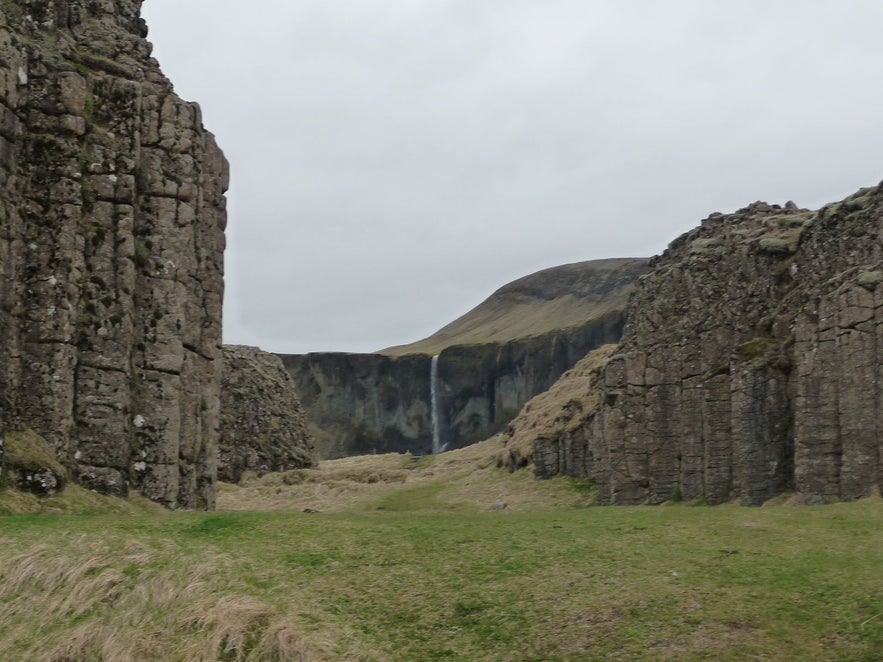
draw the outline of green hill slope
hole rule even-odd
[[[393,356],[412,354],[437,354],[443,349],[455,345],[500,342],[537,335],[578,325],[611,311],[624,308],[636,278],[647,271],[647,258],[613,258],[575,263],[543,270],[512,282],[500,288],[481,304],[427,338],[414,343],[387,348],[378,353]]]

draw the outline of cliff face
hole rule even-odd
[[[624,311],[609,312],[578,327],[507,342],[476,345],[456,345],[442,351],[438,361],[437,410],[440,425],[440,443],[450,449],[483,440],[502,430],[528,400],[550,388],[560,376],[591,350],[619,339],[625,322]]]
[[[881,370],[883,345],[883,190],[874,187],[816,212],[756,203],[731,215],[711,215],[701,226],[674,241],[639,284],[631,303],[622,342],[596,382],[599,403],[574,430],[536,441],[537,474],[543,477],[561,472],[589,475],[598,483],[602,503],[630,504],[702,497],[712,504],[734,499],[752,505],[794,488],[804,503],[854,499],[879,491],[883,473]]]
[[[513,471],[533,463],[536,476],[549,477],[557,474],[580,475],[585,467],[585,440],[582,429],[586,422],[596,412],[601,394],[594,382],[616,349],[616,344],[608,344],[593,350],[562,375],[551,388],[537,395],[526,404],[508,426],[505,434],[506,446],[498,459],[499,466],[505,466]]]
[[[558,377],[594,347],[618,341],[622,332],[625,303],[637,277],[646,271],[646,259],[619,259],[579,263],[542,271],[502,287],[484,303],[424,341],[374,354],[315,354],[282,356],[304,405],[320,457],[327,458],[375,452],[433,452],[432,410],[435,406],[440,447],[451,449],[482,440],[501,430],[528,399],[550,387]],[[435,405],[432,399],[430,351],[439,355]]]
[[[375,354],[316,353],[304,355],[284,355],[280,357],[294,384],[306,411],[309,430],[315,441],[315,447],[320,458],[325,459],[378,452],[430,452],[432,445],[432,433],[430,421],[430,357],[419,355],[396,358]]]
[[[168,506],[209,508],[214,503],[220,375],[219,358],[227,164],[212,136],[203,129],[198,106],[179,100],[151,57],[138,0],[69,0],[65,2],[14,0],[0,5],[0,354],[0,429],[33,429],[41,434],[76,481],[104,492],[124,495],[130,486]]]
[[[290,377],[278,357],[253,347],[223,346],[223,364],[221,388],[221,417],[218,471],[219,480],[238,483],[244,471],[254,471],[259,474],[313,466],[313,441],[307,430],[303,410]]]

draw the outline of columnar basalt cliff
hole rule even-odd
[[[590,350],[601,345],[618,341],[623,328],[625,304],[637,278],[647,270],[647,260],[627,258],[584,262],[541,271],[502,287],[481,305],[427,339],[411,345],[387,349],[377,354],[350,354],[336,353],[281,356],[301,396],[320,457],[326,458],[375,452],[397,452],[430,453],[433,446],[431,387],[430,381],[432,354],[439,355],[436,410],[441,448],[453,449],[486,438],[502,429],[528,399],[550,387],[557,378]]]
[[[294,386],[279,357],[254,347],[224,345],[223,350],[223,364],[221,390],[221,421],[219,446],[218,479],[227,482],[238,482],[245,471],[253,471],[260,475],[270,472],[310,467],[315,465],[312,437],[307,430],[303,410]]]
[[[151,55],[138,0],[11,0],[0,5],[0,327],[0,429],[32,429],[44,437],[72,478],[88,487],[122,496],[131,486],[166,506],[210,508],[214,502],[219,407],[221,311],[227,165],[211,134],[203,130],[199,108],[178,98]]]
[[[565,473],[589,475],[598,483],[601,503],[630,504],[701,498],[713,503],[733,500],[756,505],[782,492],[794,490],[803,504],[855,499],[878,492],[883,478],[883,373],[883,188],[871,188],[814,212],[787,205],[754,204],[731,215],[713,214],[694,230],[675,240],[640,282],[631,302],[623,340],[596,380],[598,406],[581,414],[581,424],[535,440],[534,457],[539,477]]]
[[[441,426],[441,445],[451,449],[483,440],[504,429],[525,403],[535,395],[549,389],[561,375],[592,349],[620,339],[625,319],[623,310],[609,312],[580,326],[513,341],[476,345],[455,345],[442,351],[439,360],[439,418]]]
[[[319,460],[378,452],[429,452],[432,446],[429,403],[430,383],[430,356],[417,355],[394,358],[376,354],[317,353],[304,355],[280,355],[281,360],[293,381],[306,413],[308,428],[314,440]]]

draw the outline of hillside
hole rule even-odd
[[[542,334],[579,325],[610,312],[624,308],[637,277],[646,272],[647,258],[612,258],[581,262],[546,269],[524,277],[503,286],[475,308],[445,326],[430,337],[413,343],[391,347],[380,351],[383,355],[398,356],[409,354],[437,354],[444,349],[453,345],[499,343]]]

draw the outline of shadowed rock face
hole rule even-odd
[[[13,0],[0,5],[0,355],[0,427],[10,430],[31,428],[44,437],[73,478],[89,488],[124,495],[131,486],[166,506],[209,508],[214,504],[220,373],[219,353],[227,164],[211,135],[203,129],[199,108],[178,98],[152,58],[138,0],[80,0],[31,2]]]
[[[430,356],[414,355],[396,358],[375,354],[317,353],[304,355],[280,355],[285,367],[292,379],[306,411],[308,423],[320,460],[378,452],[429,452],[432,445],[429,402],[430,394]]]
[[[653,260],[651,273],[641,280],[630,304],[624,338],[596,381],[598,407],[584,416],[580,427],[534,443],[539,477],[564,472],[591,476],[599,485],[601,502],[618,504],[657,503],[668,499],[705,497],[710,504],[736,499],[754,505],[785,491],[795,489],[803,503],[856,499],[877,492],[883,478],[881,370],[883,363],[883,191],[872,187],[817,212],[757,203],[730,215],[712,214],[701,226],[675,240],[662,256]]]
[[[223,365],[221,389],[221,432],[219,446],[218,479],[227,482],[238,482],[244,471],[254,471],[259,474],[313,466],[313,441],[306,427],[303,411],[292,381],[278,357],[253,347],[223,346]]]

